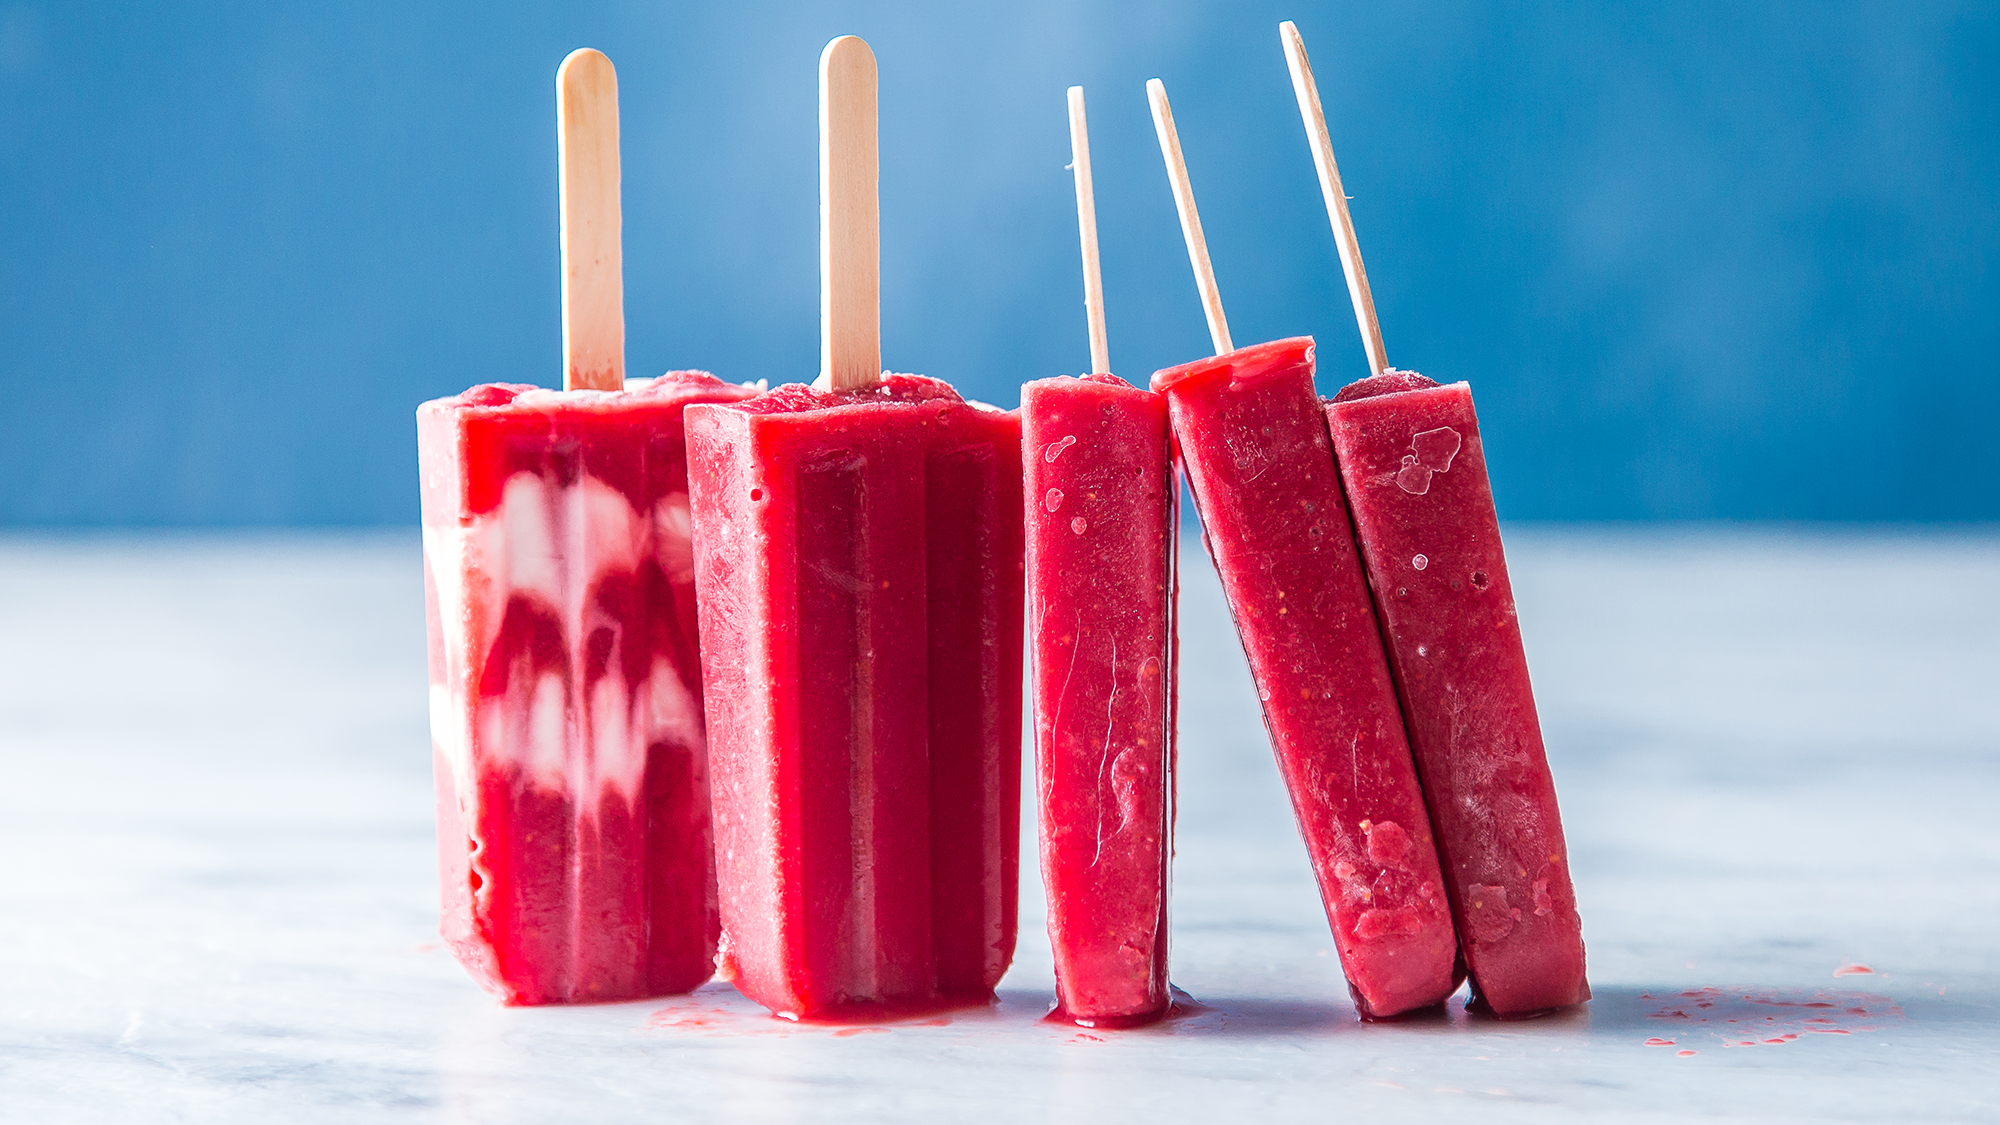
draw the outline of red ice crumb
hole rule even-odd
[[[1368,834],[1367,849],[1370,859],[1379,864],[1400,865],[1410,850],[1410,839],[1406,831],[1393,822],[1384,821],[1373,823]]]
[[[1355,925],[1355,935],[1365,940],[1374,940],[1393,935],[1412,935],[1422,932],[1424,925],[1423,917],[1415,906],[1395,909],[1372,908],[1364,912]]]
[[[1677,1056],[1682,1057],[1687,1057],[1696,1055],[1698,1052],[1694,1050],[1685,1049],[1677,1052]]]
[[[1873,975],[1876,971],[1867,965],[1856,962],[1846,962],[1834,970],[1833,976],[1840,977],[1855,975]]]
[[[1660,1046],[1675,1045],[1675,1041],[1671,1040],[1654,1037],[1646,1040],[1644,1045],[1653,1046]]]
[[[1477,942],[1496,942],[1510,934],[1519,912],[1509,906],[1506,887],[1500,885],[1471,884],[1466,890],[1466,912],[1473,940]]]

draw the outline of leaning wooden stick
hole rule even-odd
[[[619,131],[616,72],[608,58],[599,51],[586,48],[573,51],[560,66],[557,77],[560,235],[563,272],[561,301],[565,360],[564,389],[621,390],[624,382]]]
[[[1093,374],[1109,374],[1110,370],[1091,168],[1083,87],[1073,85],[1067,92],[1075,187],[1092,367]]]
[[[1389,369],[1382,337],[1354,227],[1333,152],[1320,98],[1302,39],[1294,23],[1287,21],[1280,23],[1281,39],[1352,303],[1372,374],[1381,375]]]
[[[1152,79],[1147,82],[1148,97],[1161,149],[1171,184],[1176,206],[1211,336],[1215,354],[1220,355],[1234,350],[1181,149],[1164,85],[1159,79]]]
[[[821,206],[822,376],[833,390],[866,389],[880,380],[878,124],[876,59],[866,42],[855,36],[842,36],[829,42],[820,60],[820,190]]]

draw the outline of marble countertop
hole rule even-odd
[[[1994,1120],[2000,1111],[2000,545],[1996,534],[1510,529],[1510,557],[1571,848],[1596,998],[1584,1012],[1513,1025],[1451,1012],[1391,1027],[1356,1022],[1215,579],[1196,545],[1186,552],[1181,806],[1172,939],[1173,977],[1202,1007],[1153,1030],[1091,1033],[1043,1022],[1053,982],[1034,864],[1024,864],[1020,950],[995,1006],[935,1020],[842,1029],[781,1024],[716,983],[688,997],[575,1008],[499,1009],[438,943],[417,534],[0,539],[0,1118],[28,1121],[1101,1120],[1414,1118],[1473,1112],[1488,1120]]]

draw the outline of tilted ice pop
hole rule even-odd
[[[604,55],[584,49],[567,58],[558,74],[564,261],[565,391],[493,383],[423,405],[418,412],[443,933],[454,952],[479,981],[511,1005],[609,1000],[687,991],[710,978],[719,925],[713,880],[682,419],[688,403],[737,400],[753,393],[698,372],[672,372],[639,389],[624,389],[615,73]]]
[[[1318,881],[1344,970],[1361,1015],[1378,1019],[1438,1004],[1456,988],[1455,943],[1432,835],[1342,498],[1324,421],[1313,388],[1313,343],[1304,337],[1233,349],[1163,86],[1155,79],[1147,87],[1216,356],[1157,373],[1151,384],[1168,398],[1179,453],[1263,704],[1265,721]]]
[[[966,403],[941,380],[880,373],[875,59],[862,40],[842,36],[821,57],[823,389],[793,384],[741,404],[692,407],[687,414],[696,564],[724,933],[721,966],[745,995],[788,1019],[839,1019],[989,998],[1013,953],[1017,904],[1022,530],[1019,417]]]
[[[1545,753],[1469,385],[1441,386],[1418,374],[1390,369],[1311,69],[1295,25],[1285,22],[1281,36],[1373,375],[1343,388],[1325,407],[1334,449],[1384,630],[1392,667],[1448,877],[1449,893],[1477,1003],[1500,1016],[1526,1016],[1588,1000],[1584,950],[1555,791]]]
[[[1175,676],[1174,595],[1176,488],[1170,465],[1170,438],[1165,399],[1109,374],[1082,88],[1068,92],[1093,375],[1032,381],[1022,388],[1023,452],[1028,506],[1026,552],[1041,854],[1060,1015],[1084,1026],[1132,1026],[1160,1018],[1171,1003],[1167,973],[1167,879],[1171,841]]]

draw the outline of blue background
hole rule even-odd
[[[971,396],[1013,406],[1020,381],[1086,367],[1063,89],[1080,82],[1089,94],[1114,368],[1134,380],[1208,347],[1145,104],[1144,80],[1167,81],[1237,343],[1314,333],[1325,393],[1366,372],[1274,28],[1295,18],[1312,52],[1394,363],[1475,385],[1503,517],[1550,519],[2000,519],[1999,373],[2000,15],[1993,4],[1158,3],[840,4],[135,5],[0,2],[0,524],[27,526],[414,523],[414,404],[479,382],[560,380],[552,73],[572,47],[601,47],[621,68],[629,368],[706,367],[730,379],[807,380],[817,368],[816,56],[833,34],[863,34],[880,57],[885,362],[951,379]]]

